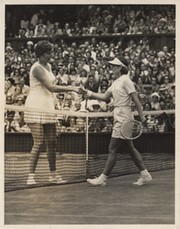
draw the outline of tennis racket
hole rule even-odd
[[[141,135],[143,131],[143,127],[142,123],[136,120],[130,120],[128,121],[123,123],[121,127],[120,131],[122,135],[125,139],[132,140],[137,138]]]

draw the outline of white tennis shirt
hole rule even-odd
[[[120,130],[122,123],[128,120],[134,119],[133,116],[131,109],[131,98],[130,94],[136,91],[133,83],[129,77],[128,75],[123,75],[121,76],[113,82],[113,83],[108,89],[108,93],[109,91],[112,95],[114,103],[114,109],[113,113],[114,121],[113,128],[112,137],[117,138],[122,138],[124,139],[125,138],[121,135]]]

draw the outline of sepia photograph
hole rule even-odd
[[[2,219],[4,227],[16,228],[33,226],[39,228],[49,224],[48,228],[67,226],[81,228],[119,228],[125,226],[144,226],[153,226],[159,229],[162,225],[175,228],[177,222],[178,196],[176,175],[178,174],[176,145],[177,109],[176,99],[177,51],[176,41],[177,31],[177,3],[172,1],[145,3],[139,1],[134,3],[120,1],[72,3],[60,2],[10,2],[1,3],[4,13],[2,24],[3,37],[2,66],[2,123],[4,122],[2,133],[3,145],[3,196],[4,206]]]

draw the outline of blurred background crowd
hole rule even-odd
[[[57,7],[47,8],[44,10],[36,8],[30,8],[29,11],[17,14],[17,10],[9,8],[6,13],[6,36],[17,39],[24,39],[24,43],[17,49],[10,40],[6,41],[5,46],[5,104],[23,106],[28,95],[29,91],[29,72],[33,63],[37,61],[34,50],[37,41],[33,38],[40,38],[45,39],[52,38],[53,48],[52,57],[50,62],[53,72],[56,77],[56,84],[63,85],[67,85],[82,86],[94,92],[104,93],[115,79],[111,67],[107,62],[121,55],[125,57],[129,63],[129,76],[134,83],[144,111],[161,110],[175,110],[175,48],[165,45],[158,49],[153,49],[150,44],[150,37],[144,35],[149,34],[162,34],[175,33],[175,12],[174,7],[168,6],[121,6],[112,5],[102,6],[88,6],[80,7],[77,5],[72,7],[66,6],[62,12],[57,11]],[[76,111],[103,112],[113,111],[113,100],[108,103],[95,100],[85,100],[83,96],[73,93],[62,93],[54,95],[54,100],[55,108],[59,110]],[[73,128],[68,128],[76,125],[75,131],[83,131],[82,125],[83,120],[72,117],[68,120],[62,119],[58,124],[59,131],[73,131]],[[103,119],[93,119],[89,129],[95,132],[102,131],[110,131],[112,127],[110,118]],[[156,120],[148,117],[149,123],[154,123],[150,127],[152,131],[157,131],[156,123],[161,124],[159,119],[163,117],[163,125],[162,130],[165,131],[165,126],[170,121],[164,114]],[[67,43],[65,36],[86,36],[91,35],[91,39],[85,39],[80,42],[75,39]],[[103,39],[103,35],[121,35],[117,41],[107,41]],[[12,121],[16,129],[20,127],[14,120],[15,113],[11,113],[5,116],[7,121],[7,116],[13,116]],[[138,39],[134,38],[126,39],[126,35],[132,34],[141,34]],[[12,31],[10,27],[14,21],[12,18],[15,13],[16,19],[16,25]],[[19,113],[17,118],[23,122],[23,113]],[[29,131],[25,123],[23,129],[18,131]],[[58,19],[60,13],[63,20]],[[170,123],[174,126],[174,118]],[[135,109],[133,102],[131,110]],[[9,131],[7,125],[5,130]],[[97,39],[96,35],[101,37]],[[58,35],[60,39],[56,39]]]
[[[133,34],[142,34],[175,33],[175,7],[166,5],[66,5],[59,7],[55,5],[53,6],[29,6],[24,5],[23,10],[18,6],[9,7],[6,13],[6,36],[9,37],[23,38],[42,37],[50,37],[57,35],[78,36],[80,35],[85,36],[90,34],[103,35],[112,34],[116,35]]]

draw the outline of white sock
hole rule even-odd
[[[51,175],[52,177],[56,177],[57,176],[57,172],[55,171],[51,171]]]
[[[140,174],[143,176],[149,175],[149,173],[147,169],[140,171]]]
[[[100,176],[100,178],[104,181],[106,181],[108,178],[108,176],[107,176],[102,173]]]
[[[35,173],[29,173],[29,179],[34,179],[35,175]]]

